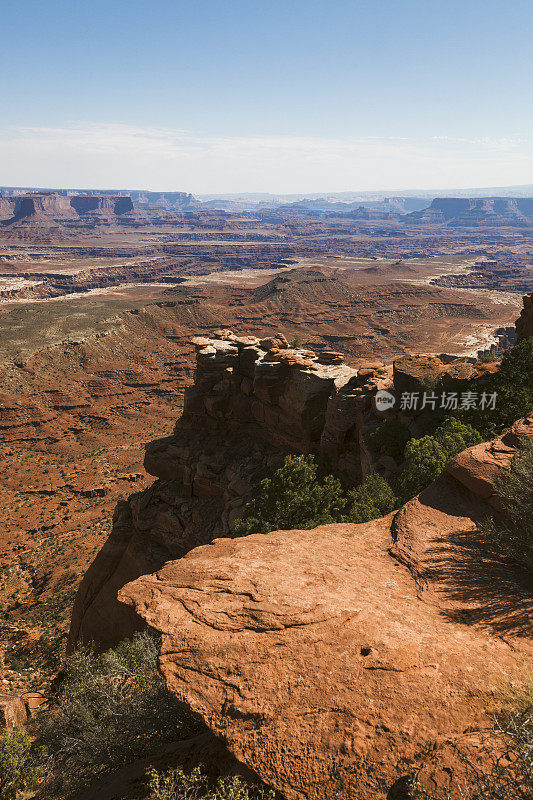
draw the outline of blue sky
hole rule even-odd
[[[20,5],[3,0],[1,18],[0,79],[3,114],[0,119],[0,184],[185,189],[198,193],[244,191],[304,192],[482,186],[533,183],[533,3],[529,0],[387,0],[248,2],[237,0],[148,0],[26,1]]]

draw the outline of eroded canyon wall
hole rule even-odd
[[[220,330],[212,338],[196,337],[196,382],[185,391],[184,411],[171,436],[147,445],[144,468],[158,480],[142,494],[134,495],[116,508],[112,533],[85,576],[75,602],[69,642],[71,649],[78,642],[95,642],[99,648],[110,646],[143,625],[139,617],[117,599],[117,593],[129,580],[157,570],[168,561],[179,558],[193,548],[230,533],[233,524],[265,475],[280,465],[289,453],[314,453],[324,456],[346,485],[358,485],[370,471],[378,471],[389,479],[399,467],[391,457],[373,459],[365,443],[366,435],[384,419],[374,404],[378,390],[412,391],[429,380],[450,388],[465,378],[484,378],[484,370],[466,362],[446,364],[436,357],[405,357],[389,367],[378,361],[360,362],[357,368],[346,365],[340,352],[323,349],[318,355],[309,350],[291,348],[282,334],[264,340]],[[400,414],[413,435],[421,435],[415,414]]]

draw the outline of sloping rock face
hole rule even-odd
[[[489,509],[482,496],[461,486],[454,478],[445,475],[392,516],[361,525],[327,525],[311,531],[285,531],[233,540],[219,539],[126,586],[118,595],[163,635],[161,667],[171,690],[204,719],[235,755],[290,800],[375,800],[389,798],[406,769],[401,760],[418,758],[427,746],[440,746],[451,739],[467,740],[469,733],[489,726],[489,714],[497,707],[499,691],[510,680],[522,680],[532,655],[533,596],[506,564],[491,555],[477,533],[476,523]],[[531,433],[533,414],[522,429]]]

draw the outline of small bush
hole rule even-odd
[[[66,661],[63,680],[52,709],[40,719],[37,741],[41,760],[48,774],[53,776],[50,782],[54,789],[66,793],[84,787],[103,774],[145,755],[158,745],[187,737],[198,730],[196,724],[182,709],[170,693],[157,669],[158,643],[147,633],[143,633],[98,656],[87,652],[76,652]]]
[[[384,452],[394,458],[397,463],[400,463],[403,459],[405,447],[410,438],[409,429],[396,418],[392,418],[385,421],[367,436],[367,442],[371,450],[377,454]]]
[[[308,529],[335,522],[364,522],[381,516],[396,508],[397,499],[387,481],[379,475],[370,475],[361,486],[347,492],[343,488],[341,482],[331,474],[322,477],[314,456],[288,456],[282,466],[271,477],[263,480],[257,497],[246,506],[243,517],[234,524],[234,536],[241,536],[256,533],[268,533],[275,530]]]
[[[348,492],[348,511],[343,517],[343,521],[357,523],[366,522],[385,515],[394,510],[398,505],[398,499],[387,481],[381,476],[377,474],[371,474],[365,480],[362,485]]]
[[[482,389],[488,394],[497,393],[496,406],[494,410],[477,408],[470,410],[457,412],[460,419],[470,424],[482,433],[484,439],[492,438],[514,423],[518,419],[529,413],[533,408],[533,336],[519,342],[504,356],[499,370],[487,380]],[[469,389],[479,393],[479,387],[473,381]]]
[[[494,544],[498,551],[510,557],[529,571],[533,570],[533,442],[523,443],[523,445],[513,458],[509,469],[497,480],[496,489],[502,503],[503,513],[486,520],[480,527],[483,532]]]
[[[180,769],[172,770],[166,773],[159,773],[153,769],[150,773],[149,800],[275,800],[275,793],[258,786],[249,786],[236,776],[218,780],[215,785],[201,771],[199,767],[187,774]]]
[[[20,729],[16,728],[12,730],[5,730],[0,737],[0,800],[16,800],[20,792],[30,789],[35,785],[38,773],[32,760],[30,747],[31,745],[29,736]]]
[[[432,482],[440,473],[448,460],[461,451],[482,441],[481,437],[477,430],[455,418],[448,418],[435,431],[433,435],[427,435],[419,439],[410,439],[405,448],[405,468],[398,480],[398,487],[401,497],[404,502],[415,496]]]

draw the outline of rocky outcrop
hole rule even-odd
[[[488,726],[502,688],[509,680],[522,681],[533,651],[533,597],[507,563],[490,554],[475,525],[488,512],[483,485],[472,482],[470,491],[446,474],[395,514],[363,525],[326,525],[311,531],[282,531],[236,539],[219,539],[131,583],[118,596],[164,636],[160,665],[172,692],[198,714],[239,759],[290,800],[385,800],[402,781],[403,763],[415,760],[429,747],[439,748],[451,740],[470,748],[472,734]],[[511,438],[519,431],[532,435],[533,415],[506,438],[506,456],[500,460],[500,471],[512,455]]]
[[[466,378],[475,377],[482,381],[485,373],[466,362],[443,364],[438,358],[407,356],[388,368],[381,362],[361,362],[358,369],[344,364],[342,354],[333,350],[312,351],[292,348],[281,333],[261,340],[220,329],[211,337],[195,337],[196,369],[194,385],[185,390],[184,411],[172,435],[146,446],[145,469],[158,480],[149,488],[120,504],[116,508],[112,533],[84,577],[74,605],[69,645],[91,641],[102,647],[110,646],[144,625],[141,619],[117,600],[117,591],[134,578],[160,569],[162,565],[219,536],[227,536],[263,477],[281,464],[289,453],[314,453],[325,457],[347,486],[359,485],[370,472],[377,471],[388,478],[400,468],[391,457],[372,456],[365,444],[366,435],[384,419],[372,401],[378,390],[420,392],[440,387],[456,390]],[[421,435],[418,415],[427,415],[427,410],[394,410],[413,435]]]
[[[390,372],[378,363],[359,371],[342,363],[342,356],[333,350],[316,355],[312,351],[291,349],[282,335],[261,340],[220,330],[215,338],[197,337],[194,341],[197,351],[196,381],[185,393],[184,412],[172,436],[151,443],[146,450],[145,469],[158,479],[150,488],[116,507],[112,534],[85,575],[75,603],[70,634],[70,647],[81,641],[95,641],[100,646],[109,646],[144,624],[129,608],[116,600],[118,590],[134,578],[160,568],[167,561],[180,557],[192,548],[227,533],[264,475],[281,464],[287,454],[307,452],[325,453],[347,483],[358,484],[371,467],[362,436],[362,420],[378,387],[390,384]]]
[[[519,319],[516,320],[516,329],[519,340],[533,336],[533,293],[523,296],[523,307]]]

